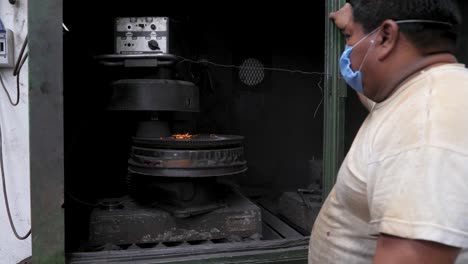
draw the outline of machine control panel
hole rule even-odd
[[[115,54],[131,54],[154,53],[168,53],[169,27],[169,19],[166,17],[120,17],[115,19]]]

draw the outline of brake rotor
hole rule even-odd
[[[207,135],[201,134],[203,135],[193,135],[185,137],[180,137],[174,136],[155,138],[147,138],[133,137],[133,144],[136,146],[142,146],[158,148],[181,149],[203,149],[227,147],[232,146],[237,146],[242,144],[244,138],[242,136],[234,135],[219,135],[211,134]]]
[[[129,172],[138,174],[163,177],[211,177],[232,175],[239,174],[247,170],[247,165],[244,155],[244,151],[242,147],[223,149],[205,149],[201,150],[187,149],[155,149],[136,147],[132,147],[131,157],[128,162],[128,168]]]

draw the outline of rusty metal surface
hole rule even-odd
[[[188,218],[178,218],[174,217],[169,213],[160,209],[141,206],[130,200],[123,202],[121,209],[108,210],[96,209],[91,213],[90,230],[90,244],[94,245],[115,244],[113,245],[150,243],[163,242],[174,242],[219,239],[227,238],[232,236],[242,238],[249,237],[256,234],[261,234],[261,213],[259,208],[247,199],[237,194],[232,194],[226,199],[227,207],[223,208],[204,214]]]
[[[224,198],[229,191],[228,187],[217,182],[216,178],[200,178],[196,179],[190,178],[176,178],[156,177],[141,175],[129,174],[127,177],[127,182],[131,196],[140,203],[150,207],[155,206],[166,211],[179,218],[183,218],[205,213],[227,206]]]

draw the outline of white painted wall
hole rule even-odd
[[[2,129],[4,162],[6,174],[7,188],[12,215],[19,234],[24,236],[31,226],[30,213],[29,146],[28,82],[28,62],[27,60],[21,71],[20,85],[21,93],[20,104],[16,107],[11,106],[4,91],[0,87],[0,124]],[[30,237],[24,241],[17,240],[11,230],[9,225],[4,203],[2,187],[0,189],[0,264],[14,264],[31,255],[31,239]],[[0,0],[0,16],[6,28],[10,29],[14,32],[15,40],[15,62],[24,40],[27,34],[27,0],[18,0],[15,6],[11,5],[8,0]],[[0,73],[12,96],[12,98],[16,99],[16,77],[12,76],[13,69],[0,68]]]

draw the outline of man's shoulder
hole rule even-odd
[[[468,81],[468,70],[464,64],[454,63],[450,64],[445,64],[434,67],[426,71],[422,71],[427,75],[426,79],[426,83],[431,86],[436,87],[446,87],[450,85],[455,85],[451,88],[462,88],[454,90],[446,91],[446,92],[454,94],[468,90],[468,87],[464,86],[460,86],[459,84],[463,84]]]
[[[461,64],[444,65],[430,73],[431,90],[428,96],[427,105],[427,115],[425,127],[425,133],[427,142],[432,145],[468,154],[468,117],[468,70]]]
[[[434,145],[449,149],[462,150],[468,152],[468,111],[468,70],[461,64],[447,64],[432,68],[422,74],[421,78],[398,96],[386,109],[382,109],[381,114],[377,112],[368,135],[371,139],[373,154],[384,155],[390,155],[423,145]]]
[[[447,63],[445,64],[441,64],[431,67],[427,70],[424,71],[427,72],[437,72],[441,73],[441,72],[460,71],[467,71],[465,64],[461,63]]]

